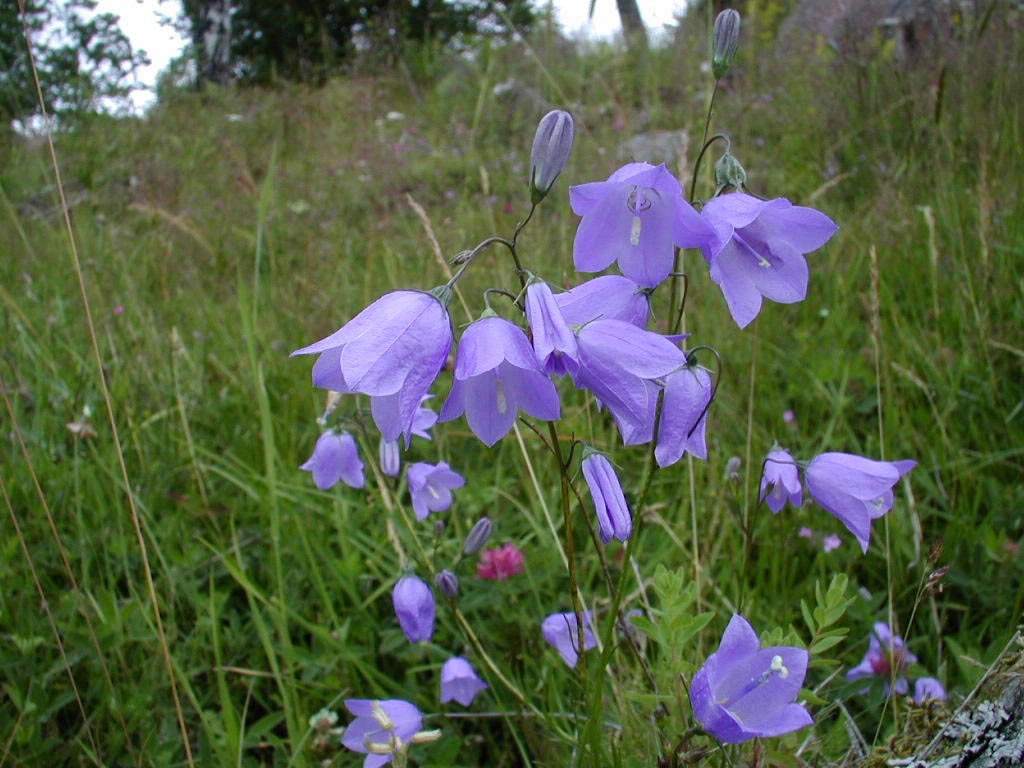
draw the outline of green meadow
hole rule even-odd
[[[46,140],[5,136],[0,147],[0,261],[3,526],[0,530],[0,766],[360,766],[364,757],[319,741],[309,718],[350,698],[409,699],[443,736],[410,752],[410,766],[524,766],[605,765],[828,765],[906,755],[966,698],[1011,642],[1024,609],[1024,177],[1021,13],[1001,5],[986,23],[967,27],[935,57],[908,62],[886,48],[855,62],[828,50],[784,50],[753,30],[715,98],[711,132],[727,132],[755,193],[821,209],[840,225],[830,243],[810,255],[809,299],[793,306],[768,302],[752,326],[738,330],[699,252],[684,252],[686,332],[721,355],[720,385],[708,420],[708,457],[653,472],[646,447],[625,448],[607,415],[568,388],[557,432],[567,452],[575,436],[610,452],[641,528],[628,564],[620,544],[595,545],[589,495],[572,502],[580,588],[600,614],[623,571],[627,603],[657,627],[614,650],[600,680],[581,678],[540,637],[543,616],[572,609],[562,551],[559,473],[543,445],[547,426],[525,424],[489,450],[459,420],[434,427],[432,442],[416,440],[402,461],[446,461],[467,479],[441,530],[413,519],[404,486],[376,468],[377,442],[364,400],[341,399],[367,465],[366,488],[319,491],[298,467],[313,451],[326,394],[310,385],[311,358],[288,354],[334,331],[384,292],[444,284],[452,257],[496,233],[508,237],[529,211],[528,157],[542,102],[574,112],[578,132],[569,164],[518,240],[525,263],[551,283],[573,286],[572,246],[578,220],[568,205],[568,185],[603,180],[626,161],[618,147],[639,132],[684,131],[667,163],[689,189],[711,89],[703,24],[639,61],[608,45],[577,52],[543,29],[509,47],[483,47],[471,59],[424,48],[399,68],[359,71],[316,88],[168,90],[145,120],[86,116]],[[804,691],[816,725],[756,747],[723,747],[694,734],[686,686],[737,611],[774,642],[814,648]],[[757,500],[762,458],[776,441],[802,459],[830,450],[919,464],[896,488],[893,510],[875,523],[866,556],[838,521],[813,504],[773,514]],[[408,562],[447,568],[482,513],[494,520],[493,545],[512,541],[525,554],[526,572],[499,583],[475,578],[475,555],[462,562],[457,603],[439,602],[435,640],[413,647],[396,624],[390,590]],[[918,659],[910,677],[938,677],[950,699],[927,710],[845,681],[878,621],[892,623]],[[473,264],[450,308],[457,332],[480,313],[485,288],[519,289],[508,255],[492,248]],[[454,652],[468,656],[491,687],[469,708],[437,704],[438,668]],[[714,194],[710,161],[695,185],[697,200]],[[667,296],[657,296],[654,328],[668,328]],[[433,391],[437,410],[451,386],[450,365]],[[843,544],[825,553],[820,536],[835,532]],[[581,753],[582,732],[602,746]]]

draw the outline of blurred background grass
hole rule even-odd
[[[704,17],[694,14],[669,47],[651,49],[642,67],[611,45],[577,51],[544,27],[514,45],[481,49],[470,59],[427,48],[411,59],[416,90],[401,72],[364,72],[320,86],[167,93],[146,120],[94,116],[55,137],[95,330],[194,756],[199,765],[309,765],[324,757],[311,751],[307,717],[348,697],[408,698],[436,712],[436,672],[446,653],[468,650],[447,613],[434,648],[409,648],[394,622],[389,597],[400,559],[385,539],[385,489],[316,491],[298,467],[313,447],[323,395],[309,386],[309,359],[288,359],[288,351],[328,334],[384,291],[440,284],[445,277],[410,199],[422,206],[446,259],[493,233],[508,234],[527,210],[527,152],[544,103],[573,110],[579,125],[570,165],[520,240],[526,263],[551,282],[573,284],[568,184],[603,179],[624,162],[618,146],[635,133],[682,129],[688,140],[669,166],[688,170],[698,150],[708,90]],[[794,627],[806,642],[798,601],[813,601],[813,582],[843,571],[860,592],[845,621],[851,635],[831,652],[847,666],[860,660],[871,624],[893,613],[922,666],[962,697],[1005,643],[1024,606],[1023,533],[1024,212],[1021,197],[1021,18],[1008,3],[985,20],[967,23],[939,55],[907,62],[882,46],[859,59],[783,43],[769,17],[749,19],[740,58],[716,102],[714,129],[727,131],[757,193],[821,208],[841,225],[830,245],[812,256],[809,301],[795,306],[767,305],[753,328],[737,332],[699,255],[687,254],[687,324],[694,341],[718,348],[726,365],[709,427],[710,461],[660,472],[648,498],[640,570],[700,566],[701,601],[717,618],[693,652],[705,655],[738,605],[756,626]],[[0,298],[4,307],[2,480],[11,521],[2,534],[0,765],[180,765],[185,757],[72,261],[46,145],[7,135],[0,150]],[[446,460],[467,477],[448,526],[461,534],[484,512],[526,553],[526,576],[483,586],[465,570],[462,609],[492,654],[545,713],[573,712],[576,688],[540,640],[539,619],[568,605],[563,570],[540,509],[557,503],[557,477],[529,430],[487,451],[458,421],[412,449],[412,460]],[[842,534],[837,522],[813,508],[773,515],[755,504],[760,460],[775,439],[804,459],[825,449],[920,461],[865,557],[851,541],[825,555],[796,534],[801,526]],[[568,749],[533,720],[479,719],[441,722],[447,737],[423,757],[429,765],[564,765]],[[881,709],[840,685],[841,673],[819,695],[844,705],[820,708],[813,752],[823,762],[847,753],[849,721],[874,741]],[[480,289],[513,281],[500,255],[487,254],[460,287],[475,307]],[[577,431],[612,449],[617,435],[580,397],[561,433]],[[629,733],[643,734],[651,701],[610,702]],[[620,732],[617,754],[625,764],[650,764],[650,736],[631,744]],[[615,459],[636,493],[644,452],[616,450]],[[949,566],[942,593],[919,598],[921,582],[938,566]],[[588,594],[603,595],[600,572],[588,553],[583,576]],[[737,482],[724,477],[727,459],[747,456],[748,420],[752,453]],[[516,705],[492,680],[493,710]],[[51,613],[67,658],[58,655],[46,612]],[[459,537],[445,535],[439,552],[456,552]],[[377,445],[361,433],[364,455],[374,457]],[[701,177],[696,196],[711,194],[711,178]],[[872,298],[872,252],[876,253],[877,299]],[[526,479],[525,451],[541,489]]]

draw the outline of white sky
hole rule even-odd
[[[180,14],[179,0],[99,0],[97,11],[117,14],[120,18],[120,26],[136,48],[145,49],[152,64],[139,72],[139,91],[132,96],[137,109],[142,111],[156,98],[153,89],[158,74],[182,49],[184,42],[171,25],[159,23]],[[588,20],[589,0],[551,0],[556,10],[556,15],[568,35],[573,38],[607,38],[621,30],[614,0],[597,0],[593,20]],[[672,22],[676,13],[681,13],[686,5],[686,0],[638,0],[641,15],[649,29],[656,33]]]

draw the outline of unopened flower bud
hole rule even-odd
[[[491,535],[493,527],[491,520],[486,517],[482,517],[475,524],[467,536],[463,548],[463,554],[468,555],[473,554],[480,550],[487,542]]]
[[[571,114],[562,110],[555,110],[546,114],[539,123],[532,147],[530,166],[530,183],[531,201],[535,206],[546,196],[554,182],[565,166],[571,151],[574,137],[574,124]]]
[[[735,190],[743,190],[747,182],[747,176],[743,167],[731,152],[726,151],[715,164],[716,188],[720,190],[726,187],[731,187]]]
[[[457,577],[451,570],[445,569],[435,575],[435,584],[442,595],[447,598],[453,599],[457,596],[459,589],[459,582]]]
[[[714,22],[713,35],[712,71],[716,80],[722,78],[728,71],[737,52],[741,22],[740,14],[735,9],[726,9],[719,13]]]

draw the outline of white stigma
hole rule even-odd
[[[500,414],[506,413],[508,409],[508,405],[507,400],[504,383],[500,378],[496,383],[496,401],[497,409]]]
[[[768,260],[761,256],[758,256],[758,264],[763,268],[771,268],[771,264]]]
[[[770,670],[778,674],[781,679],[786,679],[789,674],[789,670],[784,665],[782,657],[779,654],[772,657]]]
[[[635,247],[639,245],[642,223],[642,222],[639,216],[634,215],[632,219],[630,235],[630,244]]]
[[[373,701],[371,711],[374,719],[381,727],[384,731],[393,731],[395,725],[378,701]]]

